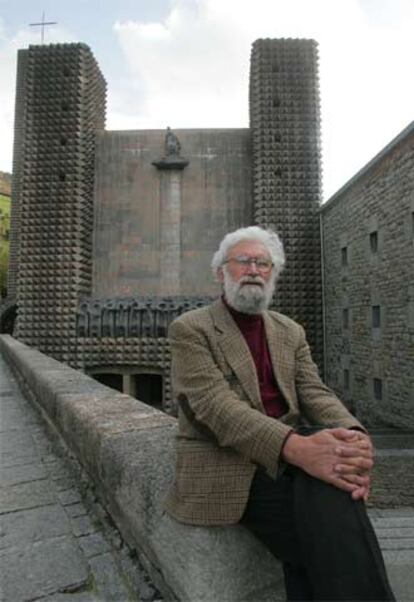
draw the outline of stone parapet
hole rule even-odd
[[[39,408],[46,418],[62,436],[70,452],[74,454],[93,482],[99,497],[130,547],[136,550],[141,561],[166,599],[178,599],[182,601],[200,601],[285,600],[281,567],[260,543],[242,526],[200,528],[187,526],[170,519],[163,510],[163,501],[172,479],[176,419],[136,400],[102,385],[89,377],[27,346],[7,335],[1,335],[0,350],[14,371],[24,392]]]

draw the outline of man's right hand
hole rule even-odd
[[[294,433],[288,437],[283,449],[282,456],[285,461],[300,468],[312,476],[350,493],[354,499],[367,498],[369,490],[370,478],[369,474],[373,465],[372,447],[367,436],[362,433],[342,428],[325,429],[308,436],[302,436]]]

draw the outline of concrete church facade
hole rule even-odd
[[[15,302],[18,311],[13,334],[22,341],[121,390],[168,411],[173,410],[169,379],[168,323],[178,314],[208,302],[220,292],[208,269],[211,257],[223,235],[229,230],[253,223],[277,229],[285,244],[287,263],[273,306],[305,325],[316,362],[322,367],[324,347],[320,214],[321,187],[319,94],[316,43],[310,40],[283,40],[257,40],[252,47],[250,85],[250,127],[245,129],[173,130],[148,130],[117,132],[105,130],[105,82],[89,47],[79,44],[35,46],[19,51],[14,151],[9,282],[9,307]],[[346,366],[359,363],[369,340],[348,347],[334,320],[348,288],[334,258],[347,204],[364,205],[362,196],[329,202],[322,210],[326,325],[326,377],[350,406],[366,413],[368,422],[407,427],[414,407],[412,380],[414,364],[410,342],[400,350],[405,359],[401,366],[405,375],[395,400],[402,398],[400,417],[374,403],[366,388],[358,388],[356,373],[348,373],[352,386],[342,387]],[[378,374],[383,366],[370,354],[366,365],[372,361]],[[395,271],[408,284],[413,273]],[[178,145],[171,153],[167,143],[170,134]],[[413,172],[406,160],[408,181]],[[397,364],[392,377],[400,378]],[[382,223],[378,209],[376,223]]]

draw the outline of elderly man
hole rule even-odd
[[[276,233],[254,226],[237,230],[224,238],[212,261],[212,267],[223,288],[223,297],[210,306],[186,313],[172,323],[169,333],[172,351],[172,383],[179,406],[179,431],[175,482],[167,501],[167,510],[176,519],[187,524],[213,526],[241,523],[253,532],[283,564],[288,600],[394,601],[376,538],[366,514],[364,503],[368,496],[373,457],[371,443],[364,429],[320,379],[311,357],[302,327],[284,315],[267,310],[273,294],[276,280],[284,265],[283,245]]]

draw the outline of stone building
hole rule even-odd
[[[366,423],[374,426],[414,427],[414,121],[391,142],[327,202],[321,209],[323,240],[325,324],[326,347],[325,354],[326,380]]]
[[[250,85],[250,128],[240,129],[149,130],[117,132],[105,130],[105,82],[90,49],[82,44],[35,46],[19,51],[17,81],[8,311],[17,306],[14,336],[60,360],[94,375],[97,379],[165,409],[170,408],[168,325],[177,314],[210,301],[220,291],[210,275],[209,261],[226,231],[254,223],[275,228],[285,241],[288,267],[280,282],[275,306],[305,325],[315,357],[321,365],[323,346],[319,213],[320,195],[320,125],[316,43],[311,40],[265,40],[257,40],[252,47]]]

